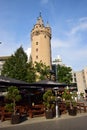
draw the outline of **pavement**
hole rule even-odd
[[[56,117],[52,119],[47,119],[44,117],[38,117],[30,118],[26,118],[28,119],[18,124],[11,124],[11,122],[12,121],[8,120],[1,122],[0,120],[0,128],[3,128],[10,127],[23,125],[37,123],[44,122],[48,122],[54,120],[52,121],[59,120],[68,119],[80,117],[87,116],[87,113],[79,113],[75,116],[72,116],[68,115],[68,113],[64,114],[63,113],[60,117],[56,118]]]

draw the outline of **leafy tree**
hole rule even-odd
[[[46,108],[46,110],[52,110],[54,107],[54,103],[53,102],[55,101],[55,97],[52,91],[52,89],[51,91],[50,89],[46,91],[43,95],[43,101],[44,105]]]
[[[35,82],[37,79],[40,80],[46,79],[48,74],[49,74],[49,67],[44,64],[41,62],[39,63],[35,62],[35,65],[33,65],[32,60],[28,63],[27,60],[27,56],[22,47],[21,47],[19,48],[18,48],[14,54],[15,55],[10,55],[12,56],[8,58],[4,64],[3,67],[1,74],[1,75],[13,78],[20,80],[26,81],[29,82]]]
[[[3,68],[1,74],[1,75],[13,78],[21,80],[26,81],[27,69],[27,56],[22,47],[18,48],[14,55],[11,55],[11,57],[7,59],[3,66]]]
[[[67,83],[68,86],[72,81],[72,71],[71,67],[64,66],[58,65],[57,68],[57,78],[58,82],[62,82]]]
[[[36,81],[36,77],[37,77],[35,68],[31,60],[28,64],[27,62],[27,75],[26,76],[27,82],[31,82],[31,83]]]
[[[9,111],[9,109],[14,111],[13,112],[14,116],[16,113],[16,102],[20,100],[22,99],[20,98],[22,98],[18,89],[16,86],[11,86],[10,88],[9,86],[7,93],[6,98],[10,100],[11,101],[13,102],[10,104],[6,104],[6,107]]]
[[[38,64],[38,62],[35,62],[35,66],[37,77],[38,80],[42,80],[47,79],[47,77],[49,74],[50,67],[45,65],[41,60]]]

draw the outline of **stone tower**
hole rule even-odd
[[[50,70],[51,68],[52,63],[51,59],[52,61],[51,56],[51,29],[49,25],[48,26],[48,22],[46,26],[44,24],[41,14],[40,15],[37,19],[37,21],[33,28],[31,32],[31,54],[32,62],[34,63],[35,61],[38,62],[42,61],[44,63],[48,66],[50,66]]]

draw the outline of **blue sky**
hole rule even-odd
[[[45,25],[47,21],[48,21],[51,27],[52,31],[51,48],[52,46],[52,59],[56,59],[58,55],[60,55],[62,59],[64,64],[68,64],[67,65],[72,67],[75,71],[82,70],[86,65],[87,67],[87,0],[0,0],[0,40],[3,44],[0,44],[0,56],[4,56],[13,54],[16,50],[18,48],[22,45],[25,51],[29,48],[31,48],[31,41],[30,34],[34,24],[35,24],[38,16],[39,16],[39,12],[41,12],[43,20]]]

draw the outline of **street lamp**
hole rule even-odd
[[[55,91],[56,101],[55,99],[56,103],[56,118],[60,117],[59,116],[59,112],[58,105],[58,101],[57,92],[59,88],[58,87],[54,87],[53,90]]]

